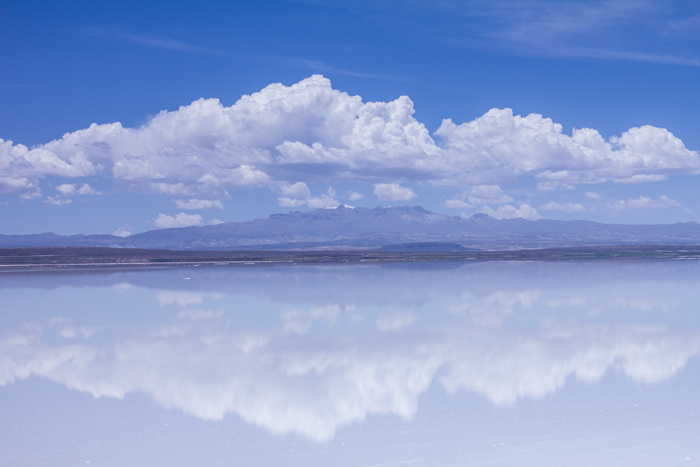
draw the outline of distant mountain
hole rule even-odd
[[[413,247],[405,245],[398,248],[432,248],[418,245],[429,243],[456,244],[466,248],[499,249],[642,244],[687,245],[700,245],[700,224],[694,222],[653,225],[620,225],[581,221],[506,219],[499,220],[484,214],[463,218],[429,212],[420,207],[354,208],[341,205],[336,208],[273,215],[266,219],[235,223],[225,223],[212,226],[160,229],[125,237],[106,235],[84,235],[62,236],[50,233],[34,235],[0,235],[0,247],[63,246],[101,246],[123,248],[168,249],[297,249],[324,248],[375,248],[401,244],[414,244]]]

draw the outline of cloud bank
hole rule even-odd
[[[282,205],[324,206],[336,199],[333,191],[315,199],[307,191],[306,183],[353,181],[372,184],[380,200],[405,201],[416,195],[401,183],[419,182],[468,188],[511,182],[519,176],[534,176],[544,190],[609,181],[636,183],[663,180],[672,175],[700,173],[700,153],[690,150],[668,130],[646,125],[607,139],[591,128],[574,129],[571,135],[563,134],[562,126],[541,115],[515,116],[511,109],[493,109],[474,121],[458,124],[447,118],[432,135],[414,116],[413,102],[405,95],[391,102],[363,102],[361,98],[332,88],[330,80],[316,74],[293,85],[271,84],[255,94],[245,95],[231,107],[224,107],[218,99],[200,99],[175,111],[163,111],[139,128],[126,128],[119,123],[95,124],[33,149],[0,139],[0,194],[14,194],[25,199],[43,197],[39,181],[46,176],[73,179],[59,188],[61,195],[96,194],[87,188],[77,188],[76,179],[99,176],[116,181],[119,190],[163,194],[177,198],[181,209],[219,208],[217,201],[229,198],[228,190],[252,187],[267,187],[279,193]],[[509,197],[482,189],[467,196],[502,203]]]

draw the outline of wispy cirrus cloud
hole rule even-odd
[[[119,39],[136,43],[150,47],[175,51],[208,55],[221,53],[220,51],[192,44],[171,38],[166,36],[150,34],[120,33],[113,36]]]
[[[79,36],[92,37],[97,37],[101,36],[106,38],[129,42],[153,48],[181,52],[208,55],[218,55],[224,53],[216,49],[205,47],[167,36],[158,34],[133,32],[128,32],[112,28],[94,27],[89,28],[74,29],[73,33]]]
[[[309,68],[316,71],[363,78],[382,80],[406,82],[414,83],[414,81],[396,76],[359,72],[336,67],[316,60],[304,59],[289,59],[290,61]]]
[[[677,2],[617,0],[569,1],[526,0],[521,2],[505,1],[481,1],[465,3],[450,1],[412,5],[415,10],[427,9],[447,19],[430,36],[454,45],[479,49],[499,50],[515,54],[559,58],[586,58],[693,66],[700,66],[700,6],[695,2]]]

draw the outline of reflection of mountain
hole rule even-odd
[[[342,206],[334,209],[319,209],[309,212],[291,212],[249,222],[232,222],[209,226],[163,229],[150,231],[123,238],[109,235],[88,235],[60,236],[49,233],[34,235],[0,235],[0,247],[56,246],[108,246],[134,248],[187,249],[233,249],[270,248],[284,249],[319,247],[374,247],[392,244],[418,242],[448,242],[483,248],[511,248],[559,246],[647,244],[695,245],[700,243],[700,225],[694,222],[665,225],[616,225],[585,221],[527,220],[520,218],[499,220],[484,214],[463,218],[430,212],[418,206],[411,207],[405,206],[369,209],[363,207],[353,208]]]
[[[73,289],[77,300],[88,292],[96,303],[110,302],[130,319],[116,326],[107,312],[88,315],[75,312],[73,305],[22,321],[13,331],[5,328],[0,349],[0,381],[3,385],[35,375],[96,396],[119,397],[135,392],[147,393],[161,404],[207,419],[218,419],[230,413],[277,433],[296,432],[319,441],[330,439],[338,427],[374,413],[388,413],[410,418],[415,413],[422,393],[435,382],[449,391],[472,390],[498,404],[511,404],[523,397],[542,397],[564,386],[571,377],[584,382],[598,382],[606,371],[618,371],[639,382],[654,382],[670,378],[700,351],[700,332],[693,316],[698,304],[698,265],[691,267],[695,281],[686,284],[620,275],[627,266],[618,265],[618,280],[611,284],[591,279],[597,268],[585,267],[553,285],[547,279],[562,272],[555,266],[534,276],[527,266],[496,287],[497,270],[482,270],[482,277],[467,268],[411,275],[410,269],[360,268],[361,274],[337,267],[330,280],[343,285],[317,294],[321,278],[299,268],[292,288],[282,280],[293,268],[263,268],[227,270],[231,290],[225,290],[223,279],[215,291],[189,285],[206,282],[208,270],[186,269],[188,290],[141,288],[121,279],[116,287]],[[364,284],[379,280],[385,291],[360,298]],[[58,292],[65,299],[71,287],[45,293],[47,310]],[[142,284],[157,281],[158,271],[135,275]],[[247,294],[243,289],[257,280],[265,283]],[[418,291],[419,301],[405,300],[401,295]],[[686,323],[679,331],[670,318]],[[358,298],[354,305],[348,302],[352,293]],[[29,288],[23,298],[36,294]],[[264,317],[250,322],[252,315]]]

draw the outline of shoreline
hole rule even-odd
[[[204,265],[213,266],[295,265],[310,264],[365,264],[390,263],[523,261],[635,261],[700,260],[700,245],[678,246],[654,245],[628,245],[620,246],[553,248],[509,250],[425,251],[388,251],[376,249],[350,250],[265,250],[145,250],[92,247],[54,247],[0,248],[0,272],[55,269],[130,268],[155,268]]]

